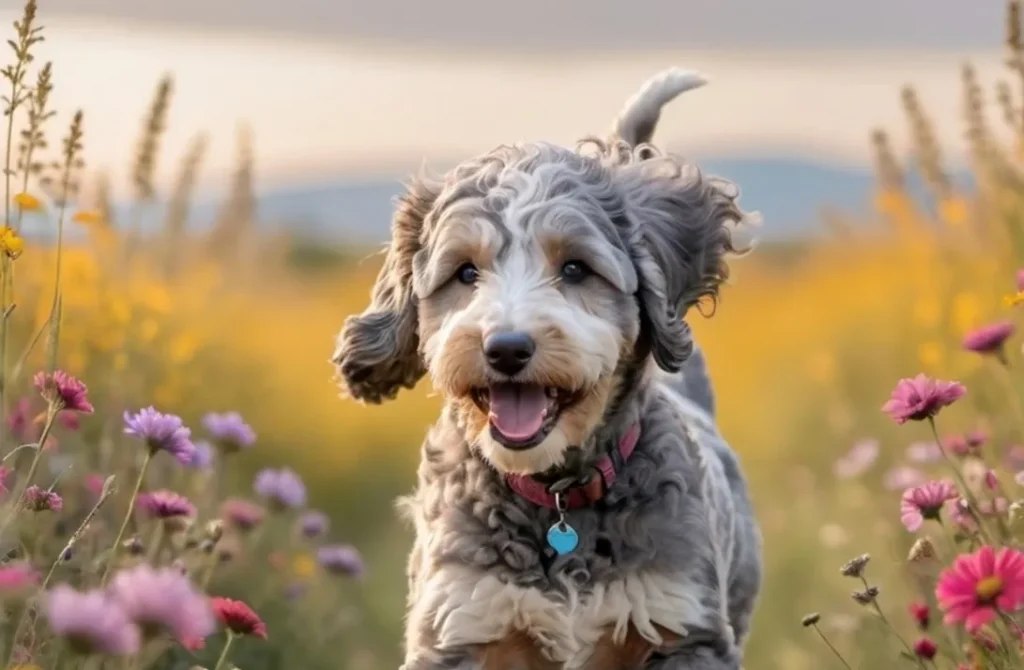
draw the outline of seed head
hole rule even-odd
[[[866,567],[870,560],[870,555],[866,553],[852,559],[843,565],[841,569],[841,574],[846,577],[860,579],[862,576]]]
[[[820,613],[814,612],[816,613],[811,613],[804,616],[801,621],[803,627],[810,627],[816,625],[820,621],[821,617]]]
[[[863,606],[872,605],[881,591],[877,586],[870,586],[862,591],[854,591],[851,595],[854,601]]]

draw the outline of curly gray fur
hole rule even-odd
[[[417,532],[408,567],[409,591],[405,670],[487,670],[609,669],[593,659],[607,639],[620,646],[633,633],[651,647],[636,667],[664,670],[737,670],[761,581],[761,539],[737,459],[714,425],[713,397],[702,358],[690,359],[694,346],[683,316],[703,299],[714,301],[729,272],[725,257],[736,250],[731,232],[745,221],[734,185],[702,175],[696,167],[635,142],[650,137],[661,104],[673,97],[667,88],[648,85],[621,115],[613,141],[586,140],[576,151],[545,143],[504,146],[454,168],[442,182],[414,179],[395,214],[390,247],[367,311],[346,321],[334,356],[341,383],[351,397],[377,403],[416,383],[427,371],[448,402],[423,444],[416,488],[399,506]],[[556,232],[588,246],[603,279],[575,297],[551,292],[545,279],[536,292],[559,299],[562,313],[599,318],[622,345],[620,351],[561,350],[546,369],[532,371],[540,384],[547,373],[576,378],[601,405],[593,409],[597,427],[550,454],[554,465],[536,475],[543,478],[578,473],[615,447],[630,424],[641,424],[641,440],[605,497],[594,506],[570,511],[568,521],[578,532],[581,544],[570,555],[556,556],[544,539],[558,515],[516,495],[502,474],[510,463],[525,468],[531,461],[503,461],[499,449],[486,450],[473,426],[474,405],[459,396],[463,387],[487,383],[486,372],[477,372],[475,348],[463,346],[453,353],[444,348],[453,309],[469,310],[468,324],[481,329],[473,310],[489,308],[472,301],[479,287],[452,294],[445,251],[474,230],[493,246],[495,268],[525,250],[533,236]],[[506,661],[500,666],[485,660],[487,649],[520,632],[541,651],[542,661]],[[574,335],[547,304],[526,303],[552,348]],[[572,355],[615,363],[592,379],[594,365],[577,366]],[[523,257],[528,268],[542,266],[544,258]]]

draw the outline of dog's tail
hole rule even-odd
[[[685,91],[701,87],[708,81],[699,73],[678,68],[670,68],[652,77],[627,102],[615,121],[612,131],[613,139],[626,142],[632,147],[649,142],[653,136],[660,114],[661,108]]]
[[[684,363],[680,372],[672,374],[664,373],[664,382],[674,391],[698,406],[714,418],[716,409],[715,396],[705,356],[701,348],[695,344],[692,353]]]

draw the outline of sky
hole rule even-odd
[[[656,141],[694,157],[786,155],[857,165],[869,162],[867,136],[875,125],[890,127],[898,141],[904,134],[899,102],[899,86],[912,81],[929,107],[941,137],[956,148],[960,139],[959,67],[965,59],[975,63],[988,84],[1000,77],[1001,3],[952,0],[864,0],[844,4],[808,0],[647,0],[634,3],[525,0],[500,13],[501,4],[448,0],[414,3],[407,0],[216,0],[41,0],[41,17],[48,34],[38,58],[53,60],[61,132],[73,108],[85,110],[88,164],[110,172],[116,184],[125,182],[142,114],[163,72],[175,75],[175,96],[158,179],[167,182],[190,138],[206,132],[211,140],[204,184],[222,183],[233,163],[235,130],[244,122],[254,131],[260,179],[275,185],[330,174],[401,174],[425,162],[441,165],[516,140],[544,139],[568,144],[586,134],[603,133],[622,104],[647,77],[672,64],[703,72],[711,85],[684,95],[665,111]],[[0,1],[0,21],[8,23],[19,13],[16,4]]]

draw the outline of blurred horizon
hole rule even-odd
[[[712,83],[681,97],[664,111],[655,142],[702,164],[736,166],[748,192],[771,194],[778,184],[777,173],[799,164],[787,183],[798,206],[776,206],[773,196],[745,204],[783,218],[781,229],[805,231],[821,205],[837,201],[802,185],[807,174],[846,209],[867,207],[871,128],[885,126],[899,149],[906,137],[898,88],[912,82],[932,112],[936,131],[954,166],[963,166],[958,90],[948,85],[965,56],[955,45],[967,48],[984,84],[994,83],[1002,61],[997,51],[979,48],[994,43],[994,20],[984,12],[933,12],[931,25],[890,18],[885,31],[865,30],[864,24],[886,7],[877,1],[858,8],[846,22],[824,21],[835,13],[807,11],[799,28],[780,32],[759,10],[743,13],[726,31],[720,7],[699,5],[674,41],[662,26],[643,41],[642,25],[624,19],[619,8],[594,13],[593,22],[567,36],[525,33],[518,51],[514,49],[515,23],[488,31],[509,33],[481,49],[469,18],[435,34],[429,27],[457,16],[461,0],[446,0],[421,16],[422,40],[408,36],[409,14],[392,25],[379,22],[382,9],[305,0],[284,10],[275,3],[257,3],[251,12],[203,14],[195,1],[171,5],[100,0],[52,0],[43,4],[48,36],[37,57],[54,60],[57,76],[54,104],[59,126],[76,107],[85,109],[86,157],[91,173],[108,173],[116,199],[127,197],[134,140],[154,86],[164,72],[175,76],[172,108],[155,179],[166,190],[190,141],[201,132],[211,138],[201,171],[203,192],[223,189],[236,163],[235,134],[244,125],[255,136],[256,190],[261,194],[286,191],[291,199],[327,184],[346,192],[368,180],[397,183],[424,165],[437,171],[503,143],[540,139],[569,144],[588,134],[603,134],[626,99],[650,76],[671,65],[706,73]],[[670,3],[655,3],[646,18],[649,27],[673,22],[681,11]],[[382,241],[386,223],[375,210],[365,232],[346,224],[342,232]],[[953,19],[963,19],[961,37],[941,48],[935,39]],[[14,20],[17,10],[9,1],[0,5],[0,19]],[[550,17],[556,26],[576,15],[559,11]],[[601,40],[611,27],[621,31],[621,41]],[[752,30],[760,19],[764,32],[759,40]],[[324,212],[328,200],[309,208]]]

